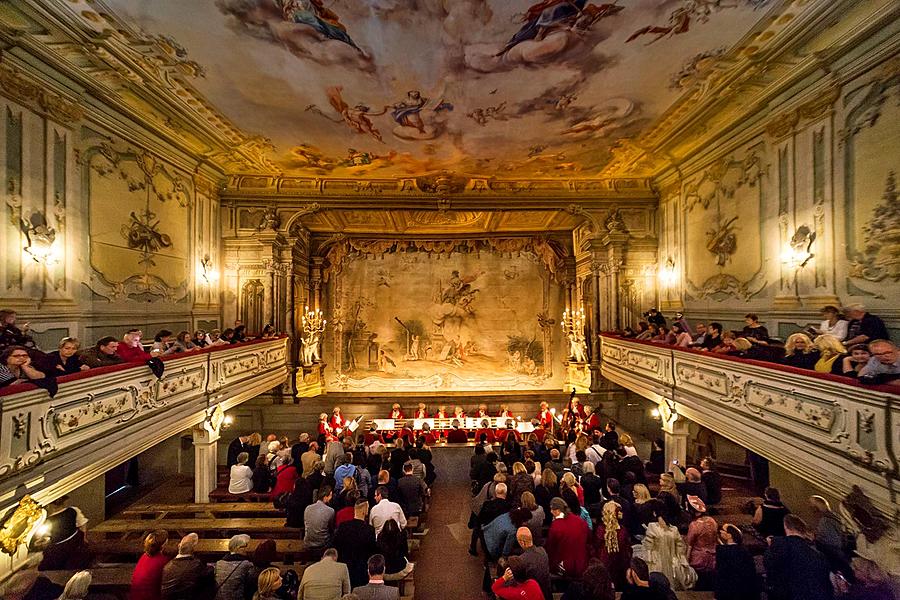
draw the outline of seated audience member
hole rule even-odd
[[[325,550],[321,560],[306,567],[300,585],[297,600],[315,600],[336,599],[350,592],[350,584],[348,566],[338,561],[338,552],[333,547]]]
[[[331,486],[323,485],[317,492],[317,501],[306,508],[304,512],[304,546],[311,549],[319,549],[327,547],[330,542],[333,529],[335,511],[329,504],[334,496]]]
[[[399,600],[399,589],[394,587],[385,586],[385,557],[376,553],[371,556],[367,561],[366,566],[366,570],[368,577],[368,584],[353,587],[353,593],[347,596],[353,596],[355,600]],[[341,600],[347,599],[345,595]]]
[[[728,339],[727,336],[723,339],[723,345],[731,347],[724,353],[730,356],[734,356],[746,358],[755,358],[752,354],[753,344],[747,338],[739,337],[732,340]]]
[[[689,347],[693,343],[693,339],[691,335],[684,327],[681,323],[676,322],[672,324],[672,332],[675,336],[674,345],[685,348]]]
[[[694,329],[694,334],[693,341],[690,347],[698,347],[703,345],[707,332],[707,326],[703,323],[697,323]]]
[[[211,344],[211,340],[205,331],[201,330],[196,330],[191,338],[192,343],[199,348],[203,348],[208,346]]]
[[[225,328],[221,333],[219,339],[214,341],[212,345],[217,346],[228,345],[232,343],[234,332],[233,328]]]
[[[266,454],[260,454],[257,458],[252,477],[253,483],[253,491],[256,493],[269,493],[271,489],[271,479],[267,456]]]
[[[250,535],[240,534],[232,537],[228,544],[228,554],[214,564],[214,572],[217,589],[216,594],[216,600],[244,600],[253,595],[257,586],[257,573],[254,566],[247,556],[250,539]]]
[[[607,569],[597,558],[590,560],[586,569],[579,580],[571,583],[563,595],[561,600],[616,600],[616,589],[622,589],[623,586],[614,586],[611,576]],[[630,565],[625,564],[626,571]],[[549,594],[545,598],[552,598]]]
[[[252,600],[285,600],[282,592],[285,587],[284,580],[281,575],[280,569],[276,567],[267,567],[260,571],[255,583],[256,593],[253,595]],[[290,570],[285,575],[292,574],[296,578],[296,571]],[[287,594],[289,598],[294,598],[297,594]]]
[[[133,572],[129,591],[129,600],[160,600],[160,587],[164,568],[171,558],[162,552],[163,547],[168,539],[168,533],[164,530],[158,530],[148,534],[144,540],[143,546],[144,552],[139,559]]]
[[[625,528],[621,521],[624,516],[619,505],[615,502],[609,501],[602,507],[602,518],[593,532],[592,553],[607,569],[616,589],[622,589],[626,581],[626,573],[630,563],[632,551],[629,532]]]
[[[669,600],[670,596],[651,582],[650,569],[648,563],[639,558],[633,557],[626,575],[627,583],[619,600]]]
[[[834,363],[832,373],[848,377],[857,378],[859,373],[866,365],[871,358],[871,354],[866,344],[858,344],[848,348],[848,355],[841,358]]]
[[[152,344],[150,354],[154,356],[169,354],[171,342],[172,332],[168,330],[164,329],[158,332],[154,338],[154,343]]]
[[[241,494],[249,492],[253,490],[253,470],[247,464],[250,455],[246,452],[242,452],[238,454],[236,464],[232,465],[230,469],[230,476],[228,490],[229,494]]]
[[[578,515],[571,513],[565,500],[559,497],[554,497],[550,503],[550,511],[552,520],[547,537],[545,547],[547,551],[552,572],[565,576],[571,579],[580,577],[587,566],[587,551],[590,534],[590,530],[584,520]]]
[[[712,352],[725,354],[733,352],[737,350],[735,346],[735,341],[737,338],[737,334],[732,331],[724,331],[720,337],[720,343],[711,350]]]
[[[667,344],[671,345],[674,344],[675,336],[669,329],[666,325],[659,325],[654,336],[650,338],[650,341],[660,343]]]
[[[809,538],[810,533],[804,521],[795,515],[789,514],[784,517],[783,522],[784,535],[775,537],[766,551],[764,561],[769,600],[792,600],[801,598],[805,600],[831,600],[834,595],[829,573],[828,563],[824,555],[815,548]]]
[[[842,583],[837,591],[843,600],[895,600],[895,596],[890,575],[873,561],[860,557],[856,557],[851,560],[855,582],[851,583]]]
[[[228,344],[228,342],[222,339],[222,331],[218,329],[212,329],[207,336],[208,340],[208,346],[215,347]]]
[[[814,371],[821,373],[832,373],[834,364],[842,359],[846,354],[846,350],[842,343],[834,336],[827,334],[816,336],[813,346],[819,352],[819,358],[814,365]]]
[[[386,521],[390,519],[394,519],[402,530],[406,528],[407,520],[399,504],[388,499],[389,490],[386,486],[380,485],[376,488],[374,497],[375,503],[370,512],[370,522],[376,531],[376,536],[380,533]]]
[[[92,576],[89,570],[83,570],[74,574],[67,582],[62,593],[57,600],[86,600],[89,596],[89,589],[92,582]]]
[[[710,457],[705,457],[700,461],[701,476],[701,480],[706,490],[707,498],[706,503],[713,506],[720,503],[722,498],[722,493],[721,476],[715,469],[715,461]]]
[[[208,598],[214,596],[215,582],[212,568],[203,561],[194,556],[194,550],[199,540],[199,536],[195,533],[190,533],[182,538],[178,546],[178,554],[164,566],[162,576],[160,588],[161,592],[160,596],[161,600],[193,600],[199,598]]]
[[[819,352],[815,348],[809,337],[803,333],[794,333],[789,336],[785,343],[785,355],[781,362],[785,365],[808,370],[813,370],[817,361],[819,360]]]
[[[757,315],[753,313],[748,313],[745,317],[745,326],[740,334],[754,344],[769,344],[769,336],[767,328],[761,325]]]
[[[84,566],[85,546],[84,533],[88,520],[79,508],[69,505],[68,496],[64,495],[50,503],[47,509],[48,515],[44,524],[49,528],[49,542],[43,553],[43,559],[40,566],[40,570],[56,570]]]
[[[698,580],[702,585],[702,589],[709,589],[715,573],[715,555],[718,538],[718,526],[715,520],[707,514],[706,504],[698,496],[689,495],[688,500],[688,507],[692,518],[685,539],[688,549],[687,555],[690,566],[697,572]]]
[[[408,462],[403,466],[403,476],[397,481],[399,503],[404,513],[407,517],[420,515],[424,507],[425,500],[428,493],[428,489],[423,479],[413,474],[413,465]]]
[[[406,534],[401,530],[397,521],[393,519],[388,519],[376,536],[378,551],[385,559],[385,580],[389,581],[402,579],[414,569],[414,564],[408,561],[409,550]]]
[[[760,585],[753,557],[744,545],[741,531],[736,525],[725,523],[718,530],[718,544],[715,550],[715,600],[759,600],[760,594]]]
[[[28,333],[30,329],[29,323],[23,323],[20,328],[16,325],[17,317],[17,313],[12,310],[0,310],[0,349],[12,346],[22,346],[29,349],[38,349],[33,339]]]
[[[82,352],[82,359],[89,367],[94,368],[120,364],[125,362],[117,352],[119,343],[113,336],[107,336],[102,338],[91,348]]]
[[[813,337],[823,335],[830,335],[835,337],[838,341],[843,342],[847,337],[849,323],[843,317],[840,311],[837,307],[829,305],[821,309],[821,313],[824,319],[818,328],[812,327],[806,329]]]
[[[375,530],[367,521],[369,506],[367,500],[363,499],[358,500],[353,507],[354,515],[353,519],[345,522],[337,527],[334,537],[334,546],[338,552],[341,562],[347,564],[352,588],[365,585],[368,578],[366,568],[369,557],[378,552]]]
[[[858,375],[858,381],[865,383],[889,383],[900,384],[900,349],[893,343],[887,340],[879,339],[868,344],[871,357],[868,362],[860,371]]]
[[[764,490],[763,502],[757,508],[753,517],[752,522],[760,536],[764,538],[772,536],[784,536],[783,520],[790,512],[786,506],[780,501],[780,493],[778,489],[773,487],[769,487]]]
[[[242,324],[236,324],[230,339],[231,343],[240,343],[246,341],[246,326]]]
[[[493,583],[491,590],[495,596],[501,600],[543,600],[543,593],[538,583],[534,579],[528,578],[526,564],[517,556],[511,556],[508,562],[508,566],[501,577]]]
[[[63,337],[59,343],[58,350],[52,352],[47,355],[47,362],[54,368],[56,376],[71,374],[90,369],[79,354],[80,342],[77,338],[71,337]]]
[[[20,346],[9,346],[0,353],[0,387],[31,381],[45,379],[45,374],[31,366],[31,358],[26,347]]]
[[[650,324],[645,321],[639,321],[637,329],[635,332],[635,339],[644,340],[648,339],[655,334],[650,328]]]
[[[846,347],[861,343],[869,343],[875,340],[889,340],[890,336],[882,319],[866,311],[865,307],[861,304],[854,304],[845,308],[845,313],[849,319],[847,337],[844,341]]]
[[[277,333],[274,326],[270,324],[266,324],[257,339],[271,339],[276,337]]]
[[[190,332],[186,331],[182,331],[177,334],[174,342],[169,349],[168,354],[191,352],[199,349],[192,341]]]
[[[150,359],[151,355],[143,349],[141,342],[143,332],[139,329],[129,329],[123,337],[123,341],[118,344],[117,353],[125,362],[144,362]]]
[[[708,327],[706,332],[703,338],[703,342],[699,344],[699,348],[704,350],[711,351],[722,343],[723,326],[717,322],[711,322]]]
[[[677,528],[672,524],[666,521],[663,516],[659,516],[656,521],[649,523],[642,544],[644,554],[647,558],[650,571],[663,573],[670,582],[674,590],[689,590],[693,588],[697,580],[697,574],[688,562],[687,548]]]

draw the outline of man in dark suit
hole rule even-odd
[[[399,589],[395,587],[389,587],[384,584],[385,564],[384,556],[380,554],[374,554],[368,561],[367,569],[369,576],[369,581],[367,585],[353,588],[352,593],[357,595],[360,600],[399,600]]]
[[[800,598],[807,600],[833,600],[833,590],[829,576],[829,569],[826,557],[816,549],[810,539],[810,533],[804,521],[795,515],[787,514],[783,521],[786,535],[773,538],[764,558],[770,600],[792,600]]]
[[[253,433],[252,435],[240,436],[232,441],[228,446],[226,466],[229,468],[237,463],[237,456],[242,452],[247,452],[249,457],[248,464],[253,465],[258,457],[261,438],[260,433]]]
[[[194,556],[194,549],[199,540],[199,536],[195,533],[191,533],[182,538],[179,544],[177,556],[167,563],[163,569],[161,583],[161,600],[191,600],[209,597],[214,593],[215,588],[212,568],[204,562]]]
[[[354,519],[344,522],[337,528],[333,542],[334,546],[338,551],[339,560],[347,565],[350,576],[351,587],[364,586],[368,580],[367,564],[370,557],[377,552],[375,529],[367,521],[369,504],[367,500],[360,498],[354,506]]]

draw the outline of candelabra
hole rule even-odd
[[[303,336],[301,340],[303,344],[303,361],[304,365],[309,365],[320,361],[320,355],[319,348],[322,336],[327,322],[321,310],[317,309],[313,311],[307,306],[305,309],[305,313],[302,317]]]
[[[577,310],[565,310],[562,317],[561,325],[565,335],[569,343],[569,359],[575,362],[587,362],[587,352],[584,335],[585,319],[584,308]]]

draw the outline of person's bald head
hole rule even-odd
[[[516,533],[516,538],[519,545],[522,549],[527,549],[533,545],[533,537],[531,532],[529,528],[523,526],[518,529]]]

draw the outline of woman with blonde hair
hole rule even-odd
[[[280,570],[275,567],[269,567],[260,572],[258,579],[258,587],[257,591],[253,596],[253,600],[278,600],[279,597],[277,593],[282,586],[282,580]]]
[[[819,352],[814,346],[812,341],[809,336],[803,333],[794,333],[789,336],[785,343],[785,356],[782,360],[782,364],[802,369],[813,370],[817,361],[819,360]]]
[[[90,572],[85,569],[74,574],[68,581],[65,586],[63,593],[59,596],[58,600],[83,600],[88,595],[88,591],[92,581],[92,576]]]
[[[622,589],[626,581],[626,573],[629,567],[632,555],[628,531],[620,524],[623,516],[620,505],[613,501],[609,501],[604,504],[602,511],[602,519],[594,530],[592,544],[592,554],[604,564],[611,576],[617,590]]]
[[[530,491],[534,491],[534,481],[532,476],[528,473],[524,463],[516,461],[512,466],[512,475],[508,477],[507,486],[508,484],[508,498],[513,506],[520,506],[520,498],[523,492]]]
[[[555,497],[559,496],[559,486],[557,477],[554,471],[548,467],[542,470],[541,479],[541,483],[535,487],[534,495],[538,503],[543,509],[545,516],[545,525],[550,523],[550,501]]]
[[[827,334],[817,336],[814,342],[815,349],[819,351],[819,357],[814,366],[814,371],[822,373],[831,373],[834,363],[839,360],[848,352],[839,339],[833,335]]]
[[[668,520],[672,522],[678,522],[681,515],[681,495],[676,486],[675,480],[672,474],[668,473],[664,473],[660,475],[659,484],[659,490],[657,494],[657,500],[661,501],[665,507],[663,511]]]
[[[528,528],[531,532],[534,544],[537,546],[543,546],[543,526],[545,518],[544,509],[537,502],[533,493],[529,491],[522,492],[520,501],[521,507],[531,512],[531,518],[524,526]]]
[[[619,441],[620,445],[624,448],[626,453],[625,456],[637,456],[637,452],[633,440],[629,434],[625,433],[621,433],[619,436]]]

